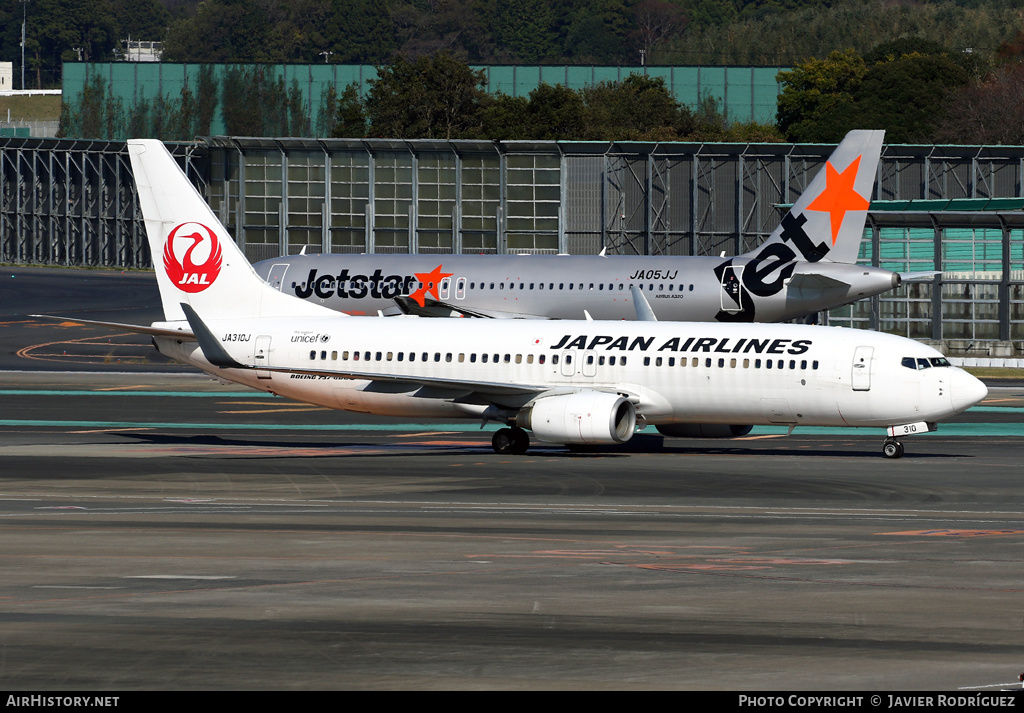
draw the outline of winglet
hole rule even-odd
[[[654,312],[642,291],[637,285],[631,285],[630,289],[634,302],[634,306],[637,316],[637,321],[658,321]]]
[[[188,322],[204,356],[212,365],[222,368],[249,368],[234,360],[224,349],[216,338],[191,306],[186,303],[181,303],[180,306]]]

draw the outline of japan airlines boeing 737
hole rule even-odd
[[[743,434],[754,424],[888,427],[883,452],[891,458],[903,454],[897,436],[931,430],[936,422],[965,410],[985,397],[987,388],[971,375],[950,365],[937,350],[902,337],[850,329],[781,324],[446,319],[349,317],[282,293],[268,286],[255,272],[160,141],[131,140],[129,150],[156,270],[166,320],[147,327],[101,323],[151,335],[160,352],[218,377],[303,402],[339,409],[405,417],[465,418],[504,424],[491,439],[496,452],[524,453],[529,443],[528,430],[539,440],[568,445],[621,443],[630,439],[637,427],[650,423],[667,435]]]
[[[852,131],[845,137],[770,237],[754,251],[736,257],[508,255],[432,255],[326,254],[283,257],[258,263],[255,270],[278,290],[342,312],[363,315],[409,313],[427,316],[526,317],[581,319],[586,312],[595,319],[637,319],[630,287],[642,289],[658,321],[772,322],[794,319],[885,292],[901,284],[898,273],[856,264],[883,141],[884,131]]]

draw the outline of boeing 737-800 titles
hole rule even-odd
[[[101,323],[151,335],[160,352],[221,378],[299,401],[337,409],[405,417],[463,418],[501,423],[492,440],[496,452],[525,452],[531,431],[539,440],[568,445],[621,443],[630,439],[638,426],[649,424],[670,435],[742,434],[756,424],[888,427],[883,451],[892,458],[903,454],[898,435],[931,430],[936,422],[976,405],[988,393],[981,381],[950,365],[937,350],[902,337],[850,329],[783,324],[663,322],[440,319],[409,317],[352,318],[272,289],[257,274],[159,140],[132,140],[129,149],[166,319],[147,327]]]
[[[884,131],[852,131],[845,137],[770,237],[754,251],[736,257],[508,255],[434,255],[324,254],[281,257],[255,264],[256,271],[278,290],[342,312],[361,315],[409,313],[430,316],[524,317],[582,319],[586,312],[594,319],[637,319],[630,286],[642,289],[658,321],[767,322],[795,319],[885,292],[899,286],[900,274],[856,263],[883,142]]]

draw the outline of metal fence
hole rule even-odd
[[[255,139],[216,137],[171,147],[211,205],[253,262],[299,251],[456,253],[559,252],[576,254],[733,255],[752,249],[776,227],[783,206],[791,205],[834,147],[825,145]],[[885,330],[920,339],[939,340],[964,352],[1022,354],[1024,322],[1024,147],[885,146],[860,261],[903,272],[938,272],[933,280],[907,285],[894,292],[830,312],[830,323]],[[36,139],[0,139],[0,260],[6,263],[130,267],[151,265],[124,143]]]

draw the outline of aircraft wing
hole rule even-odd
[[[492,310],[471,309],[467,307],[433,299],[429,296],[425,296],[423,308],[408,296],[400,296],[395,298],[395,302],[404,314],[425,317],[462,317],[500,319],[550,319],[549,317],[518,312],[511,312]]]
[[[32,317],[57,321],[70,322],[77,324],[105,327],[130,332],[157,336],[178,338],[183,340],[192,341],[196,339],[191,330],[185,327],[172,328],[168,322],[166,328],[154,325],[149,327],[119,323],[83,319],[75,317],[65,317],[49,315],[28,315]]]
[[[377,372],[364,372],[352,369],[338,370],[277,367],[258,367],[262,371],[310,376],[362,380],[443,390],[464,396],[474,394],[484,398],[506,396],[532,396],[551,390],[550,385],[534,384],[514,384],[495,382],[466,380],[404,374],[392,374]]]

